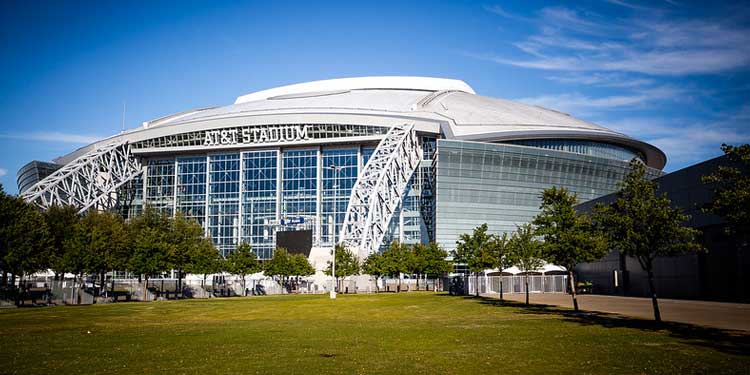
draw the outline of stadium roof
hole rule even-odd
[[[413,121],[419,131],[437,133],[441,132],[449,139],[490,142],[530,139],[574,139],[593,140],[621,145],[642,152],[649,166],[661,169],[666,163],[666,157],[662,151],[652,145],[592,123],[575,118],[565,113],[541,107],[477,95],[469,85],[461,80],[418,77],[363,77],[317,81],[279,87],[252,93],[238,97],[234,104],[220,107],[203,108],[174,114],[144,123],[142,128],[118,135],[138,140],[206,128],[212,128],[240,119],[246,125],[271,121],[278,123],[346,123],[384,125]]]

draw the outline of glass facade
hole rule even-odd
[[[367,143],[333,147],[276,148],[148,160],[143,180],[134,181],[127,191],[136,193],[129,206],[123,209],[131,216],[140,210],[143,201],[168,214],[179,212],[201,224],[225,257],[243,241],[250,244],[260,259],[270,259],[274,252],[276,231],[291,229],[280,222],[285,219],[304,218],[304,228],[313,230],[313,247],[331,247],[337,241],[351,192],[358,176],[375,150],[375,143]],[[408,185],[405,197],[394,213],[383,246],[395,240],[410,244],[436,241],[447,250],[453,249],[458,236],[485,222],[493,232],[510,232],[537,215],[542,190],[551,186],[565,187],[578,195],[579,201],[586,201],[615,191],[627,171],[628,159],[637,155],[624,148],[596,142],[559,140],[524,141],[520,144],[470,142],[421,137],[422,160]],[[650,177],[659,176],[661,171],[649,169]]]
[[[454,249],[459,234],[471,232],[473,228],[485,222],[492,232],[513,232],[517,225],[530,221],[539,211],[541,190],[553,186],[564,187],[577,194],[579,202],[583,202],[616,191],[619,183],[628,172],[628,161],[523,146],[447,140],[438,140],[435,179],[436,241],[447,250]],[[660,171],[648,168],[649,177],[661,175]]]
[[[167,159],[165,160],[151,160],[147,163],[145,191],[145,203],[165,214],[170,216],[174,214],[175,170],[175,159]]]
[[[267,259],[272,257],[274,245],[274,237],[273,225],[276,219],[277,213],[278,160],[280,152],[273,150],[271,151],[255,151],[243,153],[243,178],[242,201],[242,240],[251,245],[258,258]]]
[[[625,147],[601,142],[581,140],[561,139],[542,139],[540,140],[524,140],[510,141],[506,143],[562,151],[571,152],[586,155],[601,157],[611,159],[631,161],[634,158],[644,159],[639,153]]]
[[[195,220],[202,225],[204,224],[206,215],[206,192],[207,186],[206,182],[207,160],[205,156],[199,157],[185,157],[176,159],[177,174],[176,199],[176,211],[179,212],[187,218]]]
[[[337,241],[340,228],[343,223],[351,191],[358,174],[358,148],[345,148],[343,149],[324,149],[322,155],[322,180],[321,235],[321,245],[331,246]]]
[[[240,160],[240,154],[226,154],[222,155],[209,155],[208,221],[207,232],[212,239],[223,256],[227,255],[239,245],[239,230]]]
[[[317,217],[318,197],[318,165],[319,149],[309,150],[291,150],[283,152],[282,185],[282,190],[281,194],[282,202],[281,218],[290,218],[303,217],[306,222],[315,221]],[[314,242],[318,237],[318,223],[313,223],[313,234]]]

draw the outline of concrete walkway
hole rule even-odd
[[[724,329],[750,331],[750,304],[666,299],[659,299],[659,304],[662,320],[706,326]],[[646,298],[594,295],[578,295],[579,309],[584,310],[611,313],[646,319],[653,319],[652,299]],[[532,294],[530,296],[530,303],[560,306],[572,309],[572,297],[567,294]],[[525,302],[525,294],[505,294],[504,299],[520,302]],[[486,297],[499,298],[497,293],[483,295]]]

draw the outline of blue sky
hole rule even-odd
[[[668,156],[667,170],[674,170],[721,154],[720,143],[748,143],[750,134],[750,5],[741,3],[637,2],[613,0],[563,3],[529,1],[517,2],[442,1],[433,3],[400,1],[342,2],[268,2],[0,1],[0,181],[7,192],[16,193],[15,171],[29,160],[50,160],[121,129],[122,105],[126,105],[126,128],[133,128],[148,120],[190,108],[229,104],[239,95],[275,86],[312,80],[369,75],[417,75],[464,79],[481,95],[511,99],[557,109],[661,146]]]

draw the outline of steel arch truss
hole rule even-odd
[[[40,207],[46,209],[54,205],[70,205],[78,208],[80,213],[92,208],[99,209],[107,209],[113,207],[117,200],[117,189],[142,173],[143,169],[139,160],[133,156],[130,146],[127,141],[121,141],[108,144],[90,151],[64,166],[42,180],[22,194],[23,199]]]
[[[362,259],[377,251],[381,245],[389,224],[403,198],[408,183],[418,166],[421,158],[421,152],[413,125],[403,125],[391,129],[381,141],[360,174],[352,189],[340,237],[343,245],[351,250]]]

